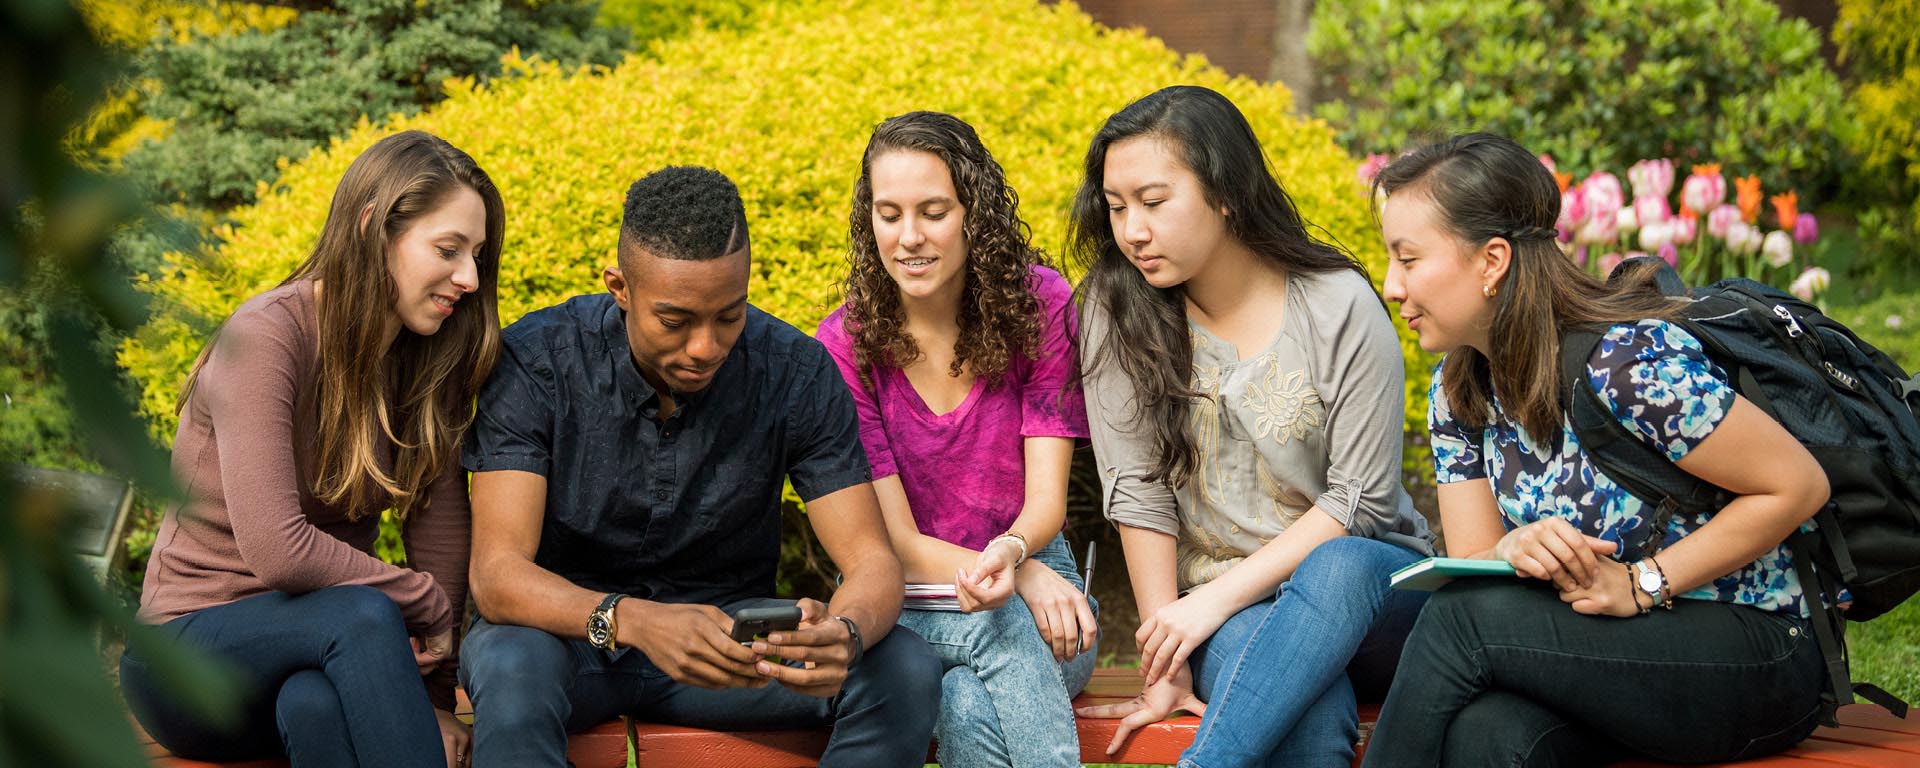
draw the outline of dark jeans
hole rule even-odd
[[[122,690],[134,715],[155,741],[178,756],[200,760],[223,761],[287,757],[295,767],[403,766],[410,768],[444,768],[445,760],[436,717],[408,644],[408,634],[399,608],[379,590],[363,586],[339,586],[296,596],[278,592],[259,595],[179,617],[159,627],[162,634],[207,651],[239,672],[243,685],[240,726],[233,730],[216,729],[185,715],[141,660],[139,647],[128,647],[120,662]]]
[[[564,639],[538,629],[490,623],[477,617],[463,644],[460,674],[475,708],[475,768],[564,767],[568,734],[625,714],[643,721],[721,730],[758,730],[830,725],[834,728],[820,766],[862,767],[917,766],[924,764],[941,694],[942,665],[919,635],[899,626],[867,651],[836,697],[809,697],[775,684],[759,689],[708,690],[674,682],[641,653],[629,647],[609,654],[580,639]],[[759,605],[791,605],[791,601],[763,599],[720,606],[724,611]]]
[[[1817,644],[1804,620],[1757,609],[1712,601],[1678,600],[1673,609],[1627,619],[1577,614],[1545,583],[1488,577],[1458,580],[1435,594],[1423,611],[1406,646],[1398,675],[1364,758],[1367,768],[1410,766],[1530,766],[1597,765],[1637,755],[1672,762],[1732,761],[1770,754],[1798,743],[1816,727],[1823,666]]]

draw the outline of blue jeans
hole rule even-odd
[[[1355,536],[1343,536],[1315,547],[1273,597],[1247,607],[1225,622],[1190,658],[1196,695],[1209,705],[1193,744],[1181,755],[1180,767],[1262,766],[1350,766],[1358,730],[1356,695],[1382,696],[1391,682],[1403,643],[1428,595],[1388,588],[1389,574],[1422,556],[1397,545]]]
[[[1547,583],[1490,577],[1458,580],[1434,594],[1407,644],[1401,680],[1387,699],[1364,761],[1369,768],[1412,766],[1524,766],[1601,765],[1632,756],[1688,763],[1747,760],[1780,751],[1800,741],[1816,727],[1825,666],[1817,644],[1804,619],[1711,600],[1676,600],[1674,608],[1627,619],[1576,614]]]
[[[939,719],[935,729],[938,761],[943,768],[1078,766],[1080,753],[1070,700],[1088,683],[1097,659],[1097,648],[1063,663],[1055,660],[1049,643],[1041,637],[1032,613],[1017,594],[998,610],[976,613],[904,610],[899,623],[924,637],[944,666]],[[1049,567],[1084,592],[1085,587],[1063,536],[1058,536],[1031,558]],[[1097,603],[1088,599],[1097,616]]]
[[[490,623],[477,617],[465,640],[460,675],[474,707],[474,768],[565,767],[567,735],[626,714],[643,721],[720,730],[770,730],[830,724],[834,728],[820,766],[922,766],[934,723],[940,680],[940,665],[917,634],[897,627],[867,651],[836,697],[809,697],[776,684],[757,689],[708,690],[675,682],[638,651],[627,647],[610,653],[593,647],[582,639],[564,639],[538,629]],[[792,604],[792,600],[754,599],[721,606],[722,610]]]
[[[408,633],[398,607],[380,591],[367,586],[338,586],[296,596],[277,592],[258,595],[177,618],[159,627],[161,633],[206,651],[238,670],[245,685],[241,707],[243,722],[234,730],[221,730],[187,717],[141,660],[139,647],[128,647],[120,662],[122,690],[134,715],[156,742],[181,757],[214,762],[287,757],[295,768],[374,766],[444,768],[445,758],[436,717],[408,643]]]

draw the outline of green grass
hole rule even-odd
[[[1920,599],[1910,598],[1897,609],[1869,622],[1848,624],[1847,641],[1851,657],[1851,670],[1854,680],[1874,683],[1911,703],[1920,702]]]

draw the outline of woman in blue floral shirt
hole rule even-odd
[[[1829,490],[1822,470],[1791,435],[1734,391],[1696,339],[1671,322],[1679,305],[1642,286],[1610,287],[1578,268],[1556,245],[1559,189],[1532,154],[1505,137],[1473,133],[1417,150],[1392,163],[1378,178],[1383,232],[1392,259],[1383,291],[1429,351],[1447,354],[1434,376],[1429,415],[1444,536],[1454,556],[1507,560],[1523,579],[1468,579],[1441,590],[1422,611],[1366,757],[1368,766],[1600,764],[1635,755],[1682,762],[1737,760],[1779,751],[1803,739],[1816,726],[1823,668],[1784,539],[1826,501]],[[1586,382],[1627,429],[1689,472],[1736,495],[1713,515],[1672,517],[1661,537],[1650,531],[1653,512],[1594,466],[1563,417],[1558,394],[1559,335],[1574,326],[1604,329],[1604,338],[1588,361]]]

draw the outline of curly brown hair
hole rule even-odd
[[[1003,168],[994,160],[970,125],[954,116],[938,112],[916,111],[887,119],[876,127],[865,151],[849,217],[851,270],[845,284],[846,306],[844,326],[853,339],[857,365],[863,385],[872,387],[871,369],[876,363],[901,369],[919,359],[921,351],[904,327],[905,317],[898,287],[886,270],[873,228],[871,168],[877,158],[892,151],[921,151],[943,160],[965,213],[963,227],[968,256],[958,322],[960,332],[949,374],[956,377],[969,367],[991,387],[1008,371],[1015,352],[1031,357],[1038,349],[1042,320],[1039,302],[1030,283],[1031,266],[1047,264],[1044,255],[1031,244],[1031,228],[1017,215],[1018,195],[1007,183]]]

